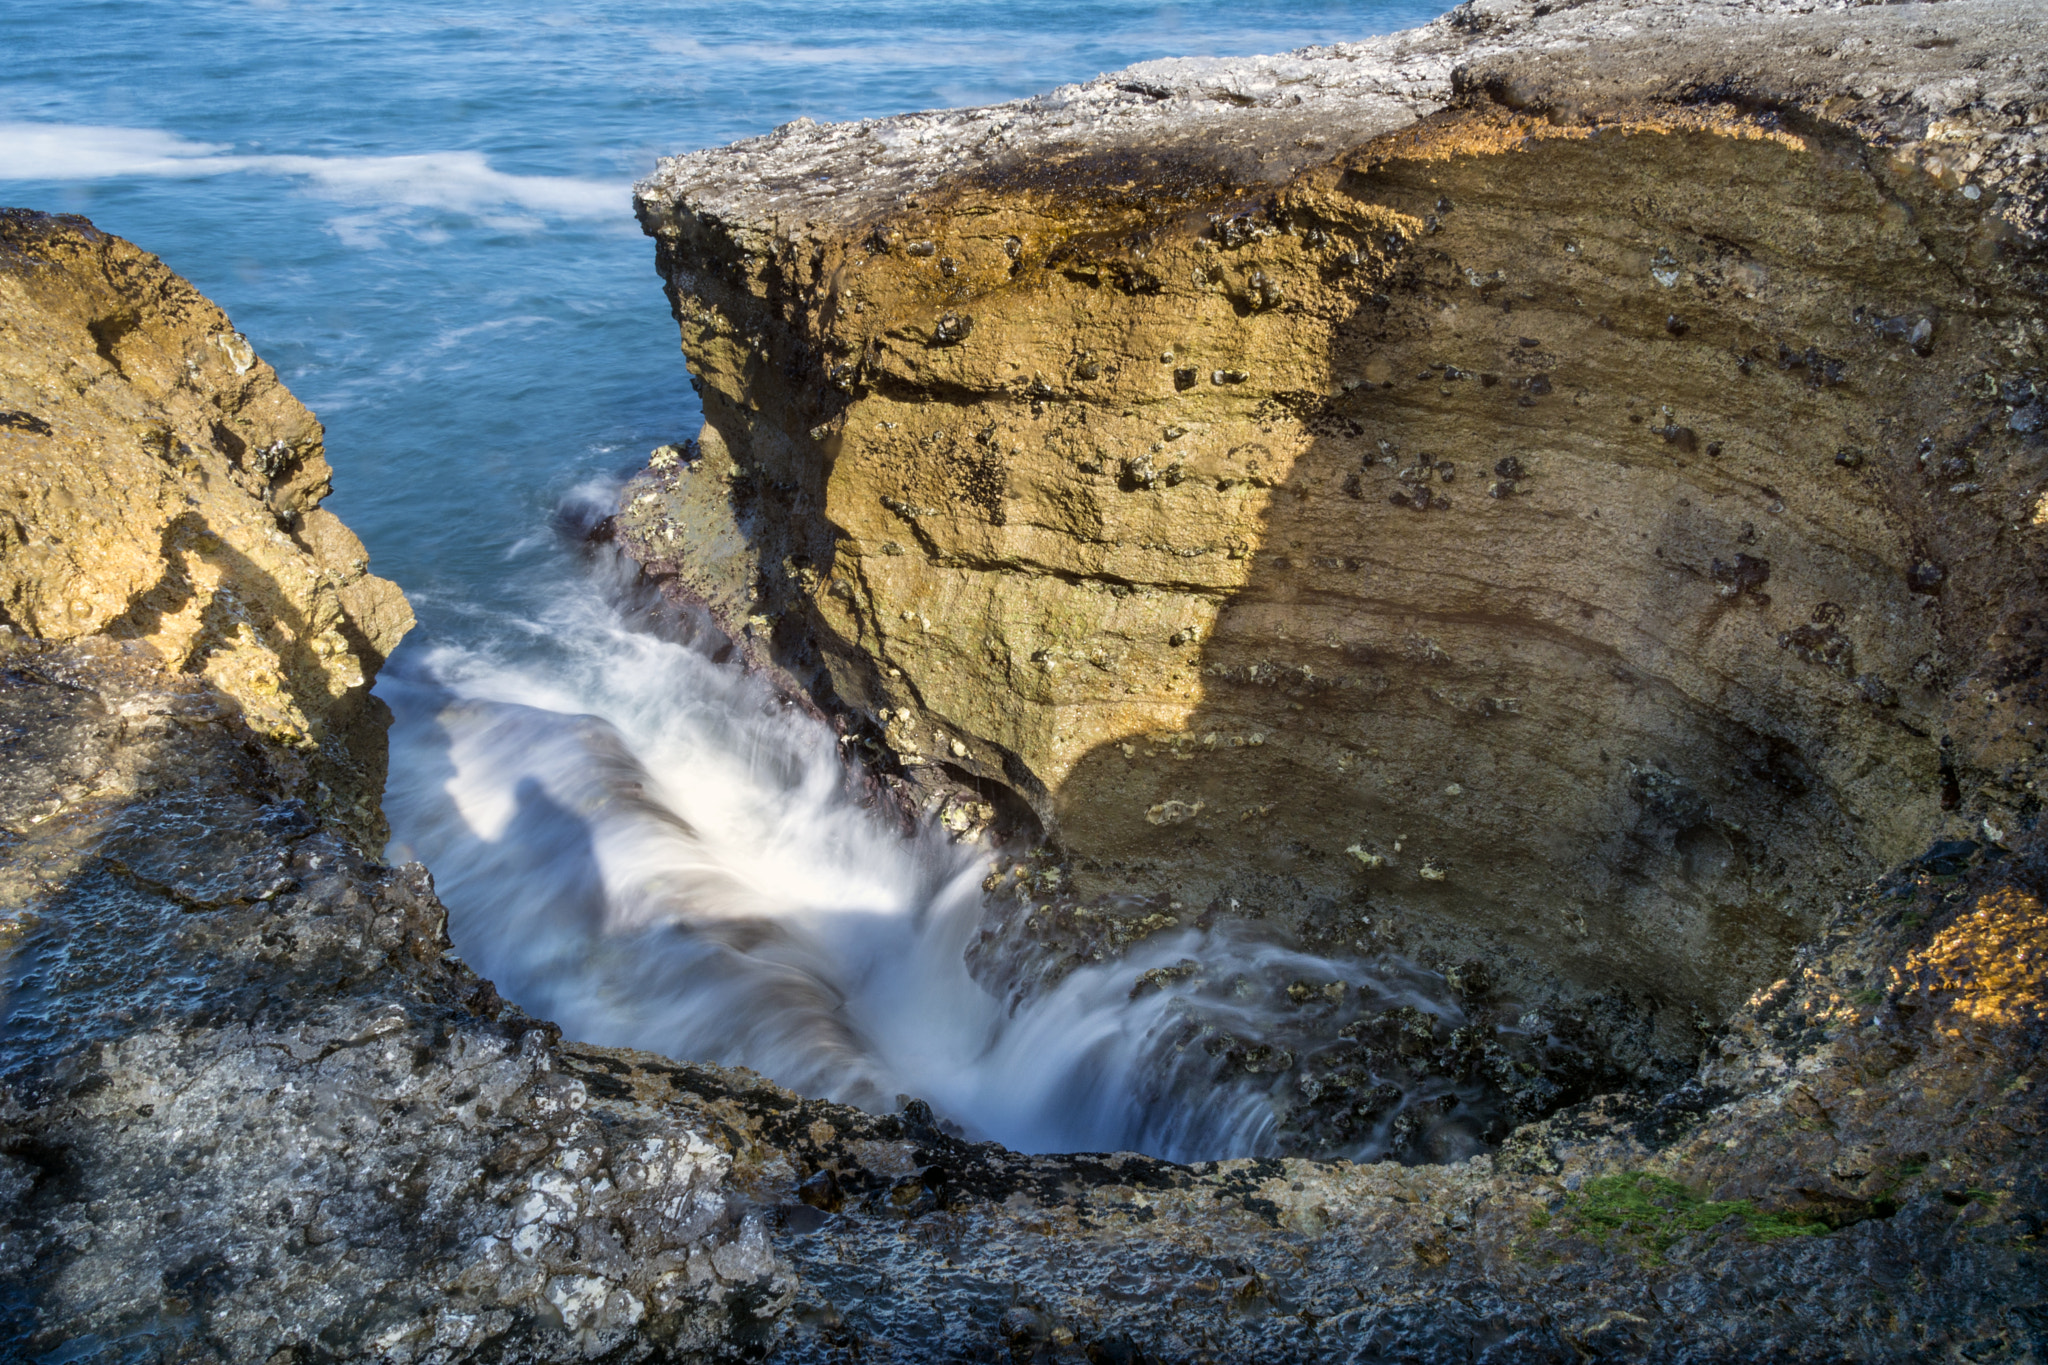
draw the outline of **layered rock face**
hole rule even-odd
[[[150,258],[76,220],[5,217],[5,650],[0,677],[0,1355],[75,1360],[1487,1361],[2048,1360],[2042,1232],[2044,862],[2033,822],[2035,353],[2033,104],[2004,109],[1999,63],[2041,47],[2030,15],[1961,4],[1808,16],[1590,5],[1556,15],[1467,7],[1441,26],[1341,54],[1234,66],[1163,63],[1023,107],[817,131],[672,165],[646,198],[707,385],[708,430],[631,491],[623,529],[658,574],[719,610],[753,658],[845,716],[870,706],[909,789],[1018,795],[1100,887],[1153,888],[1344,932],[1530,962],[1524,980],[1710,1008],[1755,974],[1683,1084],[1573,1105],[1456,1166],[1245,1159],[1181,1167],[1129,1155],[1025,1157],[948,1136],[919,1103],[885,1117],[800,1098],[747,1073],[565,1042],[454,960],[426,874],[366,857],[382,729],[359,693],[405,616],[337,526],[318,532],[312,425],[217,313]],[[1783,224],[1786,205],[1855,228],[1814,177],[1850,196],[1882,178],[1881,117],[1969,177],[1946,198],[1883,181],[1945,273],[1892,246],[1851,260]],[[1635,261],[1625,227],[1682,191],[1723,172],[1685,205],[1702,220],[1755,193],[1753,236]],[[1541,203],[1577,216],[1541,272],[1499,243]],[[1124,225],[1041,268],[1025,229],[1065,221]],[[1591,85],[1616,69],[1668,74],[1612,127]],[[870,149],[841,220],[821,207],[847,145]],[[836,325],[896,319],[845,354],[823,350]],[[965,209],[976,202],[1001,230],[978,258]],[[956,299],[973,261],[1015,280]],[[253,434],[302,462],[252,467]],[[1511,867],[1577,900],[1516,892]],[[1561,933],[1513,901],[1583,919]],[[1724,101],[1688,124],[1682,92]]]
[[[1852,900],[1791,974],[1743,1010],[1697,1080],[1658,1099],[1612,1096],[1523,1129],[1496,1155],[1445,1167],[1244,1159],[1182,1168],[1129,1155],[1025,1157],[947,1137],[920,1105],[884,1118],[798,1097],[748,1074],[573,1044],[507,1005],[448,953],[444,915],[421,868],[381,868],[293,800],[291,751],[250,730],[206,679],[170,672],[139,642],[13,643],[0,670],[1,819],[0,1340],[10,1358],[308,1361],[843,1360],[852,1359],[1497,1361],[1838,1359],[2039,1359],[2048,1354],[2040,1263],[2043,1001],[2039,860],[1954,848]],[[98,774],[94,795],[36,819],[79,772]]]
[[[642,560],[720,613],[761,662],[845,713],[935,791],[950,777],[1029,809],[1073,866],[1083,897],[1146,897],[1135,913],[1266,916],[1320,946],[1393,946],[1438,962],[1483,958],[1518,991],[1618,1004],[1672,1056],[1775,975],[1845,889],[1951,831],[2014,839],[2033,824],[2034,707],[2012,685],[2038,667],[2044,439],[2040,16],[2023,5],[1961,3],[1843,12],[1755,6],[1467,6],[1413,35],[1252,63],[1158,62],[1022,104],[837,127],[792,125],[754,142],[666,161],[638,194],[707,410],[699,441],[634,486],[623,520]]]
[[[19,636],[54,642],[93,638],[142,642],[169,672],[205,678],[254,731],[300,757],[309,799],[381,843],[385,711],[369,694],[369,679],[413,621],[396,585],[369,575],[362,542],[319,503],[330,489],[320,426],[220,311],[154,257],[81,221],[10,210],[0,216],[0,555],[0,623]],[[92,792],[88,781],[61,789],[58,807]]]

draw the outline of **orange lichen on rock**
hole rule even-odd
[[[1957,1017],[1958,1022],[1943,1031],[1959,1034],[1962,1020],[2003,1028],[2022,1027],[2048,1020],[2048,972],[2044,972],[2042,945],[2048,942],[2048,911],[2038,897],[2008,886],[1981,895],[1974,907],[1936,935],[1926,948],[1913,954],[1892,974],[1897,987],[1925,994]]]

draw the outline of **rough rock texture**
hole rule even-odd
[[[15,644],[0,675],[6,749],[0,814],[15,828],[75,771],[102,773],[99,795],[10,837],[5,850],[5,1022],[0,1038],[0,1332],[8,1359],[220,1361],[698,1359],[1487,1361],[2048,1358],[2037,1142],[2044,1120],[2041,866],[1978,849],[1948,848],[1854,901],[1791,975],[1742,1013],[1698,1081],[1659,1100],[1609,1098],[1523,1130],[1497,1156],[1446,1167],[1242,1160],[1184,1169],[1133,1156],[1024,1157],[947,1138],[919,1105],[887,1118],[793,1096],[748,1074],[559,1042],[448,956],[443,915],[420,868],[377,868],[283,794],[290,778],[207,681],[168,672],[138,643]]]
[[[1031,809],[1091,894],[1276,919],[1315,944],[1387,943],[1438,961],[1486,958],[1519,989],[1650,1022],[1664,1054],[1682,1057],[1814,932],[1843,888],[1923,849],[1936,833],[2031,827],[2032,715],[2001,689],[2038,666],[2044,508],[2043,21],[2038,5],[1962,0],[1880,8],[1740,4],[1471,4],[1412,34],[1252,62],[1156,62],[1017,104],[827,127],[798,122],[752,142],[667,160],[638,190],[708,417],[694,448],[663,450],[621,518],[642,562],[721,614],[756,656],[862,728],[933,793],[952,780]]]
[[[5,1358],[251,1360],[572,1359],[613,1350],[620,1360],[744,1340],[749,1306],[787,1296],[763,1232],[728,1199],[730,1157],[674,1113],[633,1101],[594,1103],[547,1026],[507,1008],[449,953],[444,912],[422,867],[379,868],[293,798],[289,751],[256,736],[212,683],[167,670],[142,644],[99,639],[63,645],[15,644],[0,663],[0,707],[6,715],[5,857],[0,982],[0,1297]],[[46,797],[82,770],[96,774],[94,793],[37,822]]]
[[[444,914],[423,868],[381,868],[360,851],[381,843],[385,713],[367,698],[368,681],[412,618],[395,585],[367,575],[361,542],[316,503],[328,488],[318,426],[216,308],[156,260],[85,222],[11,210],[0,216],[0,586],[8,618],[0,654],[0,1358],[86,1360],[572,1359],[738,1350],[789,1289],[758,1220],[729,1195],[731,1158],[683,1115],[625,1099],[598,1103],[564,1066],[554,1027],[519,1015],[448,953]]]
[[[278,665],[272,710],[124,606],[188,557],[65,559],[72,588],[15,550],[130,522],[125,492],[37,470],[4,560],[12,623],[0,676],[0,1355],[65,1360],[1487,1361],[2048,1360],[2042,1181],[2045,883],[2027,731],[2043,705],[2030,564],[2038,332],[2021,236],[1970,257],[1954,203],[1898,193],[1944,270],[1814,247],[1768,212],[1727,250],[1675,233],[1668,265],[1629,227],[1688,165],[1718,167],[1766,205],[1794,195],[1820,231],[1856,223],[1809,175],[1850,194],[1871,166],[1820,136],[1865,115],[1775,130],[1743,85],[1878,62],[1995,87],[2000,56],[2040,47],[2009,7],[1946,5],[1757,21],[1753,11],[1589,6],[1536,18],[1480,11],[1343,57],[1356,79],[1301,126],[1256,81],[1287,64],[1157,67],[1047,102],[1044,117],[1181,105],[1188,206],[1162,214],[1140,161],[1037,158],[1044,182],[952,176],[795,239],[649,196],[692,336],[713,422],[688,463],[670,451],[621,522],[655,567],[721,610],[760,663],[876,717],[913,777],[924,753],[1033,806],[1105,886],[1224,884],[1239,859],[1260,909],[1325,924],[1363,876],[1376,926],[1530,956],[1536,976],[1725,1010],[1691,1081],[1661,1095],[1611,1094],[1521,1128],[1495,1155],[1437,1168],[1260,1159],[1180,1168],[1127,1155],[1024,1157],[946,1137],[920,1104],[883,1117],[796,1097],[747,1074],[562,1042],[452,960],[425,874],[365,859],[359,812],[318,804],[298,732],[273,717],[333,715],[327,676]],[[1666,30],[1656,58],[1730,109],[1652,100],[1591,137],[1598,99],[1507,137],[1581,51],[1509,52],[1624,25]],[[127,402],[87,330],[67,372],[93,382],[12,389],[4,443],[105,422]],[[42,296],[96,297],[109,258],[154,265],[80,226],[15,216],[8,240],[92,246],[29,252]],[[1018,248],[1018,280],[956,301],[972,235],[887,236],[942,204],[979,204]],[[1409,147],[1280,150],[1261,130],[1334,137],[1354,96],[1364,139],[1435,108],[1453,63],[1515,72],[1432,122]],[[204,500],[237,478],[189,434],[165,496]],[[1545,202],[1574,251],[1536,272],[1511,237]],[[830,319],[896,318],[854,353],[826,350]],[[1964,155],[2032,155],[2020,131],[1963,133]],[[1327,828],[1385,810],[1402,822],[1328,851]],[[1237,535],[1248,558],[1164,553]],[[1337,274],[1306,267],[1355,219]],[[1184,266],[1151,296],[1134,272],[1148,261]],[[79,600],[94,632],[31,614]],[[1572,758],[1599,726],[1617,734],[1608,760]],[[1025,241],[1054,220],[1116,227]],[[1688,212],[1742,203],[1725,178]],[[1691,348],[1720,328],[1726,375]],[[1224,825],[1219,800],[1276,810]],[[1997,207],[2028,232],[2032,198]]]
[[[2040,1268],[2044,993],[2039,861],[1951,846],[1854,899],[1790,974],[1742,1012],[1696,1082],[1656,1101],[1613,1096],[1524,1129],[1496,1156],[1438,1168],[1262,1160],[1178,1168],[1136,1156],[1023,1157],[945,1137],[920,1105],[886,1118],[797,1097],[747,1074],[559,1042],[448,956],[443,914],[421,869],[376,867],[285,795],[292,776],[206,680],[170,672],[137,641],[12,644],[0,672],[6,910],[0,1065],[0,1347],[7,1359],[257,1361],[641,1360],[1435,1361],[2048,1359],[2048,1293]],[[81,770],[100,774],[98,795],[30,825],[48,795]]]
[[[413,621],[396,586],[368,574],[364,546],[337,518],[317,505],[330,489],[320,426],[220,311],[154,257],[77,219],[0,210],[0,627],[49,642],[93,636],[146,642],[168,668],[204,677],[233,702],[251,729],[303,755],[307,797],[381,843],[385,711],[369,694],[369,679]],[[91,792],[66,785],[43,816]]]

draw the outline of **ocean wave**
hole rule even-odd
[[[191,179],[242,173],[266,174],[296,179],[323,196],[361,203],[473,213],[514,208],[559,218],[613,218],[626,213],[629,184],[572,177],[509,174],[495,169],[481,152],[458,150],[384,156],[318,156],[283,154],[236,154],[225,144],[192,141],[158,129],[45,123],[0,123],[0,180],[87,181],[132,178]]]

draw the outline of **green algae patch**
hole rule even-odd
[[[1558,1216],[1573,1229],[1604,1244],[1618,1237],[1659,1257],[1680,1238],[1730,1224],[1753,1241],[1768,1242],[1790,1237],[1819,1235],[1831,1230],[1827,1222],[1799,1214],[1760,1211],[1748,1200],[1713,1201],[1668,1177],[1638,1172],[1627,1172],[1591,1179],[1569,1198]]]

